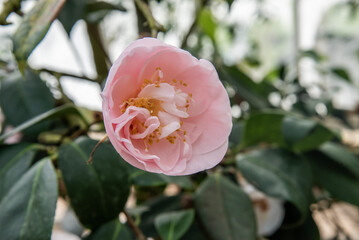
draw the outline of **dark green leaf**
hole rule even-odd
[[[306,156],[311,160],[309,161],[313,170],[313,174],[315,182],[320,186],[324,188],[335,198],[348,202],[357,206],[359,206],[359,178],[352,173],[358,171],[356,170],[346,168],[348,163],[338,162],[338,159],[334,160],[324,154],[319,152],[316,152]]]
[[[256,226],[255,217],[251,201],[247,195],[242,191],[240,187],[231,182],[219,174],[208,177],[200,186],[196,192],[195,199],[195,206],[201,220],[207,232],[208,232],[212,240],[232,240],[236,239],[241,240],[252,240],[256,239]]]
[[[181,238],[186,232],[191,225],[194,219],[194,211],[192,210],[183,210],[181,211],[172,212],[168,212],[158,215],[155,219],[155,224],[156,228],[159,233],[159,234],[163,240],[177,240]]]
[[[126,11],[126,10],[121,4],[117,4],[115,5],[107,2],[101,1],[89,3],[86,6],[86,10],[85,17],[86,21],[92,22],[93,23],[97,23],[101,21],[109,12],[114,10],[121,11]]]
[[[278,144],[282,146],[286,144],[285,143],[282,132],[282,122],[284,115],[280,113],[260,113],[258,114],[253,114],[246,120],[245,125],[243,136],[243,143],[242,141],[243,146],[250,146],[258,144],[263,142],[270,143],[274,143]]]
[[[34,117],[49,110],[54,107],[55,103],[54,99],[50,91],[44,82],[39,77],[39,76],[29,71],[25,71],[25,79],[22,79],[21,74],[16,74],[2,81],[0,92],[0,105],[7,121],[9,125],[17,126]],[[26,133],[32,134],[36,133],[47,128],[49,125],[44,123],[36,126]]]
[[[189,177],[187,176],[168,176],[161,174],[152,173],[144,171],[137,169],[136,169],[131,173],[131,177],[134,184],[138,186],[164,186],[170,183],[173,183],[185,189],[193,189],[193,185]]]
[[[244,125],[243,122],[235,122],[237,123],[233,123],[233,127],[229,137],[229,148],[235,147],[236,146],[242,142],[243,133],[244,129]]]
[[[274,87],[266,81],[262,81],[261,83],[256,83],[247,75],[236,66],[221,66],[223,67],[218,69],[221,80],[226,82],[230,84],[234,88],[241,98],[242,98],[249,102],[252,107],[259,108],[265,108],[270,106],[268,100],[268,96],[271,92],[275,91]]]
[[[97,142],[85,137],[81,137],[75,141],[63,146],[59,150],[59,166],[61,170],[67,191],[72,205],[80,221],[86,226],[93,229],[110,220],[114,219],[123,209],[128,197],[130,185],[128,172],[124,161],[110,144],[102,143],[97,149],[93,157],[93,164],[87,164],[89,156]]]
[[[119,220],[117,219],[114,220],[104,224],[101,226],[95,231],[91,233],[88,237],[84,238],[84,240],[132,240],[133,238],[129,230],[125,225],[121,224]]]
[[[2,239],[21,240],[21,239],[32,240],[46,240],[50,239],[55,212],[57,197],[57,182],[55,172],[50,160],[48,159],[44,159],[35,165],[25,174],[17,182],[3,199],[0,204],[0,235]]]
[[[309,205],[312,199],[311,193],[312,181],[311,170],[307,161],[302,157],[286,151],[278,149],[267,149],[252,152],[237,159],[237,165],[244,177],[252,184],[267,195],[286,200],[292,203],[298,209],[301,214],[300,219],[303,219],[307,213]]]
[[[352,82],[348,72],[345,69],[337,67],[338,68],[332,68],[331,70],[334,75],[335,73],[335,75],[349,83]]]
[[[66,0],[66,2],[63,7],[58,16],[58,18],[63,25],[67,33],[70,34],[71,31],[76,22],[82,18],[85,12],[86,4],[86,0]]]
[[[4,141],[7,138],[30,127],[41,122],[45,121],[45,120],[69,114],[75,114],[79,116],[83,122],[87,125],[89,124],[86,119],[78,108],[71,104],[67,105],[64,105],[50,110],[27,121],[12,130],[5,134],[0,136],[0,142]]]
[[[47,32],[52,22],[56,17],[62,6],[65,2],[65,0],[39,0],[30,12],[24,16],[24,17],[13,37],[13,44],[14,48],[13,50],[21,72],[24,73],[25,68],[27,59],[31,53],[39,43],[43,39]]]
[[[37,145],[33,145],[26,143],[21,143],[19,144],[6,146],[6,145],[1,146],[0,151],[0,201],[16,182],[25,172],[29,167],[35,155]]]
[[[359,179],[359,160],[356,156],[343,146],[335,143],[329,142],[322,145],[319,150],[321,152],[330,158],[337,163],[341,165],[347,169],[351,172]]]
[[[154,221],[156,216],[162,213],[168,212],[171,211],[175,211],[181,209],[181,196],[180,195],[176,196],[160,196],[152,199],[142,205],[147,210],[143,212],[140,217],[140,228],[143,232],[145,236],[150,237],[155,237],[159,236],[155,228]]]
[[[312,214],[308,214],[306,219],[304,223],[300,225],[293,228],[287,228],[279,229],[276,233],[269,237],[270,240],[305,240],[320,240],[319,230],[318,229],[316,224],[311,215]]]
[[[217,27],[212,14],[210,10],[208,9],[202,9],[199,16],[198,21],[198,23],[204,33],[207,34],[215,43],[215,32]]]
[[[296,143],[292,148],[298,151],[306,151],[311,150],[317,148],[322,144],[330,140],[334,137],[334,133],[327,128],[319,124],[317,124],[313,130],[306,136]]]
[[[282,129],[283,131],[283,135],[287,144],[291,146],[295,145],[298,141],[302,139],[315,127],[316,123],[312,121],[305,119],[300,119],[289,116],[286,116],[283,121]]]

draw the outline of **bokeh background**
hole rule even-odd
[[[359,239],[359,151],[359,2],[355,0],[133,0],[47,0],[0,0],[0,130],[0,222],[13,226],[6,229],[0,224],[0,239],[18,239],[18,232],[29,235],[32,229],[41,229],[37,239],[45,239],[49,235],[53,239],[141,239],[138,230],[150,239],[299,239]],[[230,139],[230,148],[222,163],[213,170],[180,178],[147,173],[124,165],[116,169],[125,173],[118,179],[100,183],[115,187],[126,185],[114,192],[105,189],[105,196],[97,197],[90,183],[93,179],[85,163],[71,165],[78,153],[68,146],[76,145],[87,155],[98,140],[105,135],[102,122],[100,93],[111,64],[133,40],[146,36],[156,37],[167,43],[187,50],[197,57],[210,60],[215,66],[231,100],[234,127]],[[36,189],[34,183],[23,180],[25,176],[30,179],[34,170],[41,172],[40,164],[45,163],[45,168],[55,176],[52,189],[59,189],[48,195],[29,193],[22,196],[19,189]],[[29,213],[39,211],[50,219],[55,216],[54,226],[51,219],[40,226],[29,224],[37,217],[11,212],[16,208],[26,208]],[[112,165],[119,158],[108,143],[102,148],[110,153],[95,163]],[[57,202],[57,208],[39,204],[33,207],[29,199],[36,198],[41,202],[42,196]],[[105,214],[97,206],[103,204],[113,207],[111,214]],[[95,166],[99,176],[115,175]],[[9,201],[18,196],[23,200],[16,202]],[[40,184],[38,188],[46,192],[47,187]],[[111,196],[118,196],[117,200],[111,200]],[[214,228],[211,222],[219,222]]]

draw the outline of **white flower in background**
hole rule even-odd
[[[274,233],[281,225],[284,218],[285,213],[284,206],[284,201],[280,199],[274,198],[268,196],[256,189],[251,185],[244,180],[240,180],[242,186],[244,190],[250,197],[253,203],[257,222],[257,227],[258,235],[263,236],[268,236]]]

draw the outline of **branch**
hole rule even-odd
[[[33,71],[38,72],[45,72],[50,74],[56,77],[61,77],[63,76],[76,78],[90,81],[95,82],[99,82],[99,79],[93,79],[83,75],[76,75],[71,73],[59,72],[54,70],[43,68],[39,69],[33,69]]]
[[[195,15],[194,20],[187,33],[184,37],[182,41],[181,46],[182,49],[186,47],[187,43],[187,41],[189,37],[195,29],[197,25],[198,20],[202,7],[207,4],[208,0],[196,0],[195,3],[196,7],[194,17]]]
[[[153,16],[151,11],[148,5],[142,0],[134,0],[136,5],[139,9],[143,15],[146,19],[148,23],[151,30],[151,35],[152,37],[156,37],[159,30],[160,31],[165,32],[165,28],[159,23],[156,20]]]
[[[127,221],[129,225],[133,231],[135,235],[137,240],[146,240],[146,238],[142,232],[135,223],[131,216],[127,213],[128,212],[124,210],[123,213],[126,215]]]

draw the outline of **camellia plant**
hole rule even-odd
[[[167,240],[251,240],[262,239],[285,240],[321,239],[320,222],[315,216],[345,202],[356,212],[359,205],[359,161],[356,147],[357,109],[343,110],[331,98],[336,94],[331,87],[346,84],[353,90],[358,87],[346,68],[331,65],[330,59],[315,49],[301,52],[297,39],[290,45],[278,31],[276,39],[264,39],[250,33],[247,53],[233,62],[227,55],[236,55],[235,41],[243,35],[240,24],[229,24],[224,15],[235,15],[237,1],[213,0],[180,1],[152,0],[103,1],[97,0],[41,0],[35,1],[3,0],[0,16],[0,30],[11,34],[1,34],[0,61],[0,240],[40,240],[55,239],[111,240],[144,239]],[[40,68],[29,60],[56,23],[61,26],[71,40],[73,27],[83,24],[94,64],[95,77],[57,70],[58,60]],[[102,112],[89,109],[77,103],[73,96],[62,88],[67,77],[101,88]],[[137,20],[137,33],[128,36],[124,50],[108,55],[109,49],[114,49],[107,31],[109,26],[117,26],[116,31],[130,24],[125,21],[113,21],[116,14],[133,16],[133,20]],[[305,73],[300,64],[309,59],[318,70],[322,82],[304,83]],[[264,10],[265,1],[258,1],[257,22],[253,25],[267,29],[276,23]],[[274,50],[279,51],[278,42],[284,47],[295,45],[293,61],[270,58],[284,53],[269,54]],[[184,14],[193,20],[184,32],[177,25],[184,19],[176,19],[174,12],[185,4],[190,5]],[[294,36],[299,37],[298,1],[293,1]],[[358,11],[356,1],[340,3],[340,11],[351,13]],[[350,236],[333,217],[337,236]],[[320,40],[330,35],[330,41],[341,33],[325,34],[323,29]],[[168,43],[172,35],[177,35],[177,47]],[[313,87],[321,92],[320,97],[313,97]],[[219,18],[218,8],[227,12]],[[96,96],[87,93],[88,102]],[[76,53],[76,46],[72,44],[72,50]],[[160,21],[164,14],[167,20]],[[127,32],[122,30],[120,38]],[[79,89],[71,89],[76,94]],[[60,214],[65,205],[66,211]]]

